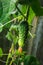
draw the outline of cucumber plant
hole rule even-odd
[[[20,17],[20,14],[19,17],[17,17],[14,19],[8,22],[6,24],[3,25],[3,27],[8,24],[9,22],[14,21],[12,22],[13,25],[12,24],[7,35],[6,36],[8,38],[8,40],[10,40],[12,45],[11,45],[11,48],[10,47],[9,53],[7,58],[6,65],[10,64],[9,65],[12,65],[13,63],[17,65],[21,65],[22,62],[24,63],[24,65],[28,64],[27,65],[30,64],[30,65],[35,65],[35,64],[38,65],[38,64],[35,59],[37,58],[34,58],[33,56],[28,56],[26,55],[26,51],[23,50],[23,47],[25,47],[25,41],[26,41],[28,35],[28,31],[29,31],[29,24],[28,24],[29,10],[30,10],[30,6],[32,7],[33,10],[36,14],[37,15],[37,13],[36,11],[38,8],[41,9],[39,8],[40,6],[38,5],[38,7],[36,9],[34,9],[34,4],[36,8],[36,4],[35,3],[37,3],[37,0],[35,1],[33,0],[31,1],[31,0],[18,0],[18,3],[15,4],[16,8],[18,10],[16,15],[18,16],[18,12],[21,14],[22,19],[19,20]],[[22,5],[26,5],[27,7],[26,9],[27,9],[26,11],[26,14],[24,15],[21,10],[18,8],[18,3]],[[17,24],[14,23],[16,19],[16,22],[20,22]],[[9,4],[12,5],[12,3]],[[38,12],[40,11],[38,10]],[[14,10],[14,8],[13,9]],[[7,18],[5,17],[5,18]],[[34,2],[33,1],[34,1]],[[39,3],[38,3],[39,4]],[[28,5],[29,4],[29,5]],[[27,9],[28,8],[28,9]],[[12,11],[12,10],[11,10]],[[15,15],[14,15],[15,16]],[[10,60],[11,59],[11,60]],[[35,61],[34,60],[35,60]],[[10,61],[10,62],[9,62]],[[32,61],[32,62],[31,62]],[[34,62],[33,62],[34,61]]]

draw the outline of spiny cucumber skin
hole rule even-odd
[[[23,47],[27,37],[29,27],[28,29],[28,25],[27,21],[22,21],[19,26],[19,38],[18,42],[19,46]]]

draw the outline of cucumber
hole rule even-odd
[[[18,43],[20,47],[23,47],[27,37],[29,26],[28,28],[28,24],[27,21],[22,21],[20,24],[18,30],[19,28],[19,38]]]

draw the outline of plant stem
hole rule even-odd
[[[7,58],[6,65],[8,65],[9,60],[11,57],[11,52],[14,48],[14,44],[12,43],[9,53]]]
[[[18,7],[16,4],[17,11],[18,10],[25,19],[26,17],[25,16]]]
[[[6,62],[0,59],[0,62],[6,63]]]
[[[14,21],[14,20],[22,18],[22,14],[21,16],[19,16],[15,18],[14,18],[6,23],[1,26],[3,27],[8,24]],[[25,13],[25,15],[26,15],[26,14]]]
[[[14,60],[12,59],[9,65],[13,65],[12,64]]]
[[[5,56],[9,54],[0,54],[0,55],[4,55]]]

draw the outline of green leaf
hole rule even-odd
[[[3,52],[1,48],[0,49],[0,57],[4,56],[3,55]]]
[[[19,3],[18,7],[23,14],[25,14],[27,9],[26,5],[20,5]],[[21,13],[18,14],[21,15]]]
[[[30,8],[28,20],[28,23],[31,24],[32,24],[32,21],[35,15],[35,14],[31,7]]]
[[[12,11],[13,12],[15,9],[15,0],[1,0],[2,6],[3,9],[0,9],[0,13],[3,11],[2,15],[0,19],[0,22],[5,23],[10,20],[11,20],[10,16]],[[7,25],[7,27],[8,27],[8,26]]]
[[[2,32],[3,28],[3,26],[0,22],[0,32]]]
[[[36,57],[35,57],[31,55],[27,55],[25,56],[24,65],[40,65],[40,64]]]
[[[6,38],[10,41],[12,41],[12,36],[11,32],[8,32],[6,36]]]

